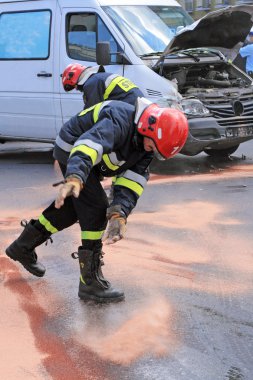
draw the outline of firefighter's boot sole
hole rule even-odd
[[[98,303],[114,303],[124,301],[125,298],[124,293],[110,288],[105,290],[102,289],[97,291],[96,294],[90,291],[89,290],[89,286],[87,286],[87,291],[79,288],[78,297],[84,301],[94,301]]]

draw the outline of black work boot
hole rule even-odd
[[[44,276],[46,269],[42,264],[37,261],[37,255],[35,251],[35,248],[46,241],[50,238],[50,234],[43,231],[39,231],[34,225],[35,220],[31,220],[28,224],[27,221],[21,221],[21,225],[25,228],[21,234],[6,250],[6,255],[15,261],[19,261],[25,269],[34,275],[40,277]]]
[[[118,302],[124,300],[124,293],[112,288],[110,283],[105,279],[102,272],[101,267],[104,264],[102,258],[102,253],[101,249],[97,251],[89,250],[79,246],[77,256],[76,253],[72,254],[73,259],[79,257],[80,273],[81,273],[79,285],[79,290],[78,295],[81,299],[86,300],[93,300],[100,303],[107,302]]]

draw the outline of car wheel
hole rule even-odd
[[[239,143],[238,145],[229,148],[223,149],[204,149],[204,152],[210,156],[213,157],[227,157],[234,153],[238,148],[239,147]]]

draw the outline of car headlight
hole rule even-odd
[[[159,107],[164,108],[173,108],[181,111],[184,112],[181,102],[182,102],[182,96],[180,99],[170,98],[169,98],[165,96],[163,97],[154,99],[154,103],[156,103]]]
[[[183,111],[186,115],[193,116],[209,116],[211,115],[210,111],[206,108],[200,100],[196,99],[183,99],[181,104],[182,104]]]

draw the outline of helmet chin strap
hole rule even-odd
[[[163,161],[166,159],[157,151],[156,152],[155,150],[154,155],[158,160]]]
[[[153,103],[147,99],[143,97],[142,98],[138,97],[136,101],[136,109],[134,121],[136,125],[137,125],[140,118],[145,109],[151,104]]]

